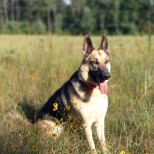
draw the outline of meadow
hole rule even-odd
[[[38,111],[41,107],[54,92],[58,88],[79,68],[82,57],[81,51],[83,42],[83,36],[47,36],[1,35],[0,38],[0,153],[3,154],[13,153],[28,154],[84,154],[88,153],[88,146],[81,129],[75,130],[68,127],[67,123],[63,125],[66,129],[57,140],[53,134],[53,136],[43,137],[38,134],[37,126],[30,123],[35,118]],[[109,98],[109,106],[105,123],[106,139],[108,147],[112,154],[154,154],[154,37],[151,38],[151,46],[149,47],[148,36],[112,36],[108,37],[110,50],[111,62],[111,78],[109,81],[109,90],[108,94]],[[96,49],[99,45],[101,37],[96,36],[92,36],[93,43]],[[99,154],[102,154],[95,133],[94,133],[97,149]]]

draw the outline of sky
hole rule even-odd
[[[63,1],[67,4],[71,4],[71,0],[65,0]]]

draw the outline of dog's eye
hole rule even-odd
[[[96,71],[98,69],[99,65],[98,61],[90,61],[90,66],[91,70]]]
[[[93,61],[93,64],[98,64],[98,62],[97,61]]]
[[[109,59],[106,59],[105,62],[106,65],[109,61]]]
[[[92,64],[99,64],[99,63],[96,59],[95,61],[91,61]]]

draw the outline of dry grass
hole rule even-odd
[[[44,154],[85,154],[88,150],[87,143],[82,133],[80,130],[68,129],[64,132],[61,137],[56,140],[53,135],[47,138],[43,138],[38,135],[38,131],[36,126],[30,124],[29,120],[34,119],[37,112],[53,92],[65,82],[68,78],[79,66],[82,58],[81,53],[83,37],[61,36],[13,36],[1,35],[0,38],[0,118],[0,150],[2,154],[12,153],[31,154],[35,153]],[[148,37],[109,37],[110,48],[111,52],[112,76],[109,83],[109,108],[106,119],[106,138],[110,151],[114,154],[126,153],[137,154],[154,154],[154,124],[153,120],[154,116],[154,64],[153,60],[154,56],[154,45],[152,42],[151,51],[152,52],[148,52]],[[92,37],[92,39],[96,47],[97,47],[100,41],[100,37]],[[99,148],[99,144],[97,144],[97,148],[100,154]],[[154,43],[154,37],[151,38]]]

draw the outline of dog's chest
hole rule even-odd
[[[74,106],[76,110],[77,110],[81,117],[82,117],[83,121],[87,121],[92,122],[92,123],[100,120],[105,117],[106,111],[107,111],[108,103],[108,99],[106,94],[100,94],[100,92],[98,91],[94,91],[90,98],[90,101],[88,102],[80,102],[80,101],[76,103],[76,105]]]

